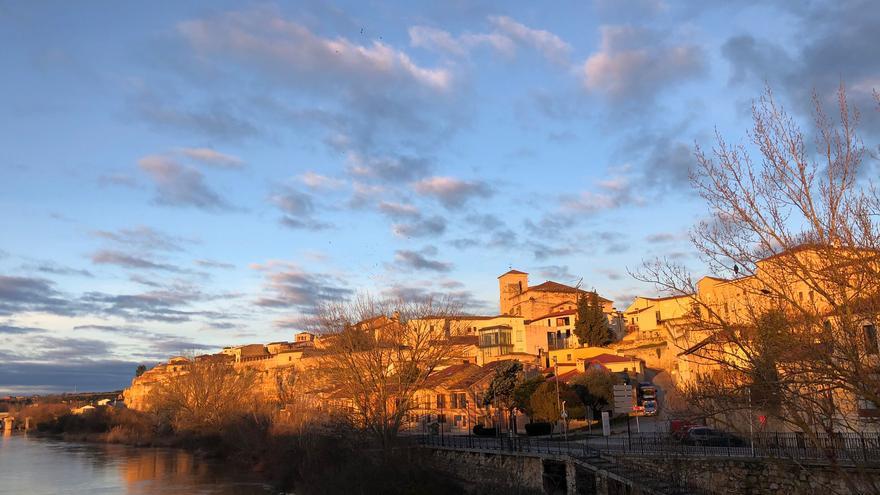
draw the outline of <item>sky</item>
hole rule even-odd
[[[450,296],[472,313],[498,313],[497,276],[512,268],[529,272],[533,285],[549,279],[596,289],[622,310],[634,296],[657,293],[628,275],[644,260],[661,255],[702,270],[687,231],[709,213],[688,182],[695,144],[711,148],[715,132],[736,143],[746,138],[751,104],[767,84],[798,119],[809,119],[810,92],[829,103],[841,81],[863,110],[863,127],[872,136],[880,127],[870,102],[872,89],[880,85],[880,12],[868,1],[794,2],[631,0],[597,0],[573,2],[166,2],[162,4],[98,1],[77,3],[11,1],[0,4],[0,277],[0,394],[119,389],[129,384],[138,363],[151,365],[177,354],[215,352],[225,345],[290,340],[318,304],[364,294],[411,297]]]

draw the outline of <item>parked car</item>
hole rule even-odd
[[[677,419],[673,419],[670,423],[670,433],[673,438],[678,441],[683,441],[689,429],[696,427],[700,427],[704,425],[692,423],[686,420]]]
[[[742,447],[746,445],[744,441],[738,437],[729,433],[702,426],[689,428],[681,440],[686,445],[724,447]]]

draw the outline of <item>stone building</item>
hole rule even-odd
[[[553,281],[547,281],[535,286],[529,286],[528,273],[516,270],[511,270],[499,277],[499,298],[501,314],[521,316],[525,319],[526,331],[535,341],[540,340],[543,345],[538,346],[543,351],[565,348],[580,347],[581,343],[574,333],[577,315],[577,304],[579,297],[587,296],[590,292]],[[616,340],[624,336],[624,323],[620,314],[613,306],[613,301],[602,297],[597,294],[598,300],[609,321],[609,327]]]
[[[499,285],[500,313],[508,315],[519,316],[530,321],[556,312],[575,309],[579,295],[586,295],[587,291],[552,281],[547,281],[538,285],[530,287],[528,273],[515,270],[511,270],[498,277]],[[606,314],[614,313],[613,302],[600,296],[599,300]]]

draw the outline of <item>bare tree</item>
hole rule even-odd
[[[259,403],[256,396],[257,382],[253,369],[236,369],[228,361],[221,359],[212,359],[198,360],[192,359],[185,365],[182,373],[163,380],[151,393],[150,401],[152,409],[168,419],[175,430],[202,433],[217,433],[230,422],[252,412]]]
[[[322,353],[319,366],[325,389],[331,391],[328,395],[349,406],[349,418],[352,423],[373,434],[383,448],[389,447],[397,436],[408,413],[415,408],[414,393],[425,386],[428,376],[442,366],[459,362],[465,349],[453,338],[460,333],[452,316],[458,314],[458,306],[451,301],[427,299],[417,301],[378,299],[364,295],[352,301],[329,304],[322,307],[313,321],[313,330],[320,335]]]
[[[292,366],[279,369],[273,372],[274,390],[273,397],[278,408],[273,426],[276,432],[303,432],[306,426],[314,427],[321,424],[318,404],[312,392],[316,388],[314,384],[314,373],[304,370],[299,370]]]
[[[686,395],[692,404],[717,420],[747,431],[756,411],[768,418],[770,424],[802,432],[818,446],[820,436],[843,431],[864,431],[865,414],[880,404],[880,364],[875,326],[880,316],[880,245],[880,196],[862,171],[867,153],[857,133],[858,112],[848,105],[843,85],[837,93],[837,119],[825,114],[821,97],[814,95],[813,143],[797,121],[782,108],[769,88],[753,106],[753,124],[748,144],[731,144],[716,132],[716,144],[711,153],[698,146],[691,182],[709,207],[710,218],[692,229],[691,241],[713,273],[727,279],[707,290],[684,266],[664,259],[647,262],[635,275],[670,294],[691,297],[694,311],[677,327],[681,334],[680,346],[695,368],[703,370],[689,385]]]

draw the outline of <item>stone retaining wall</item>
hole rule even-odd
[[[713,458],[693,459],[629,457],[622,461],[648,471],[661,472],[678,476],[710,493],[722,495],[761,494],[811,495],[818,494],[851,494],[853,490],[846,480],[854,482],[858,493],[869,494],[880,493],[880,469],[858,469],[851,467],[836,470],[826,464],[807,464],[784,460],[775,460],[743,458]]]

